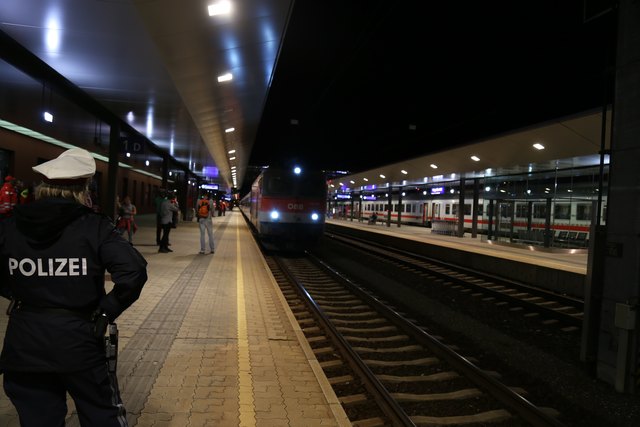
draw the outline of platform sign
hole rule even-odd
[[[439,195],[444,194],[444,187],[433,187],[431,188],[430,189],[430,194],[433,195]]]
[[[126,154],[126,153],[137,154],[143,154],[145,150],[145,142],[144,138],[137,136],[127,136],[120,138],[121,146],[121,153]]]

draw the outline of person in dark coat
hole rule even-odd
[[[138,299],[147,280],[146,259],[118,233],[109,217],[96,213],[87,205],[89,194],[88,184],[95,171],[95,161],[87,150],[75,148],[64,152],[57,158],[32,168],[41,175],[43,182],[35,189],[35,199],[32,203],[16,206],[12,217],[0,222],[0,295],[12,301],[8,311],[10,316],[0,359],[4,390],[16,409],[22,426],[63,426],[67,411],[67,392],[74,401],[81,426],[127,426],[126,411],[121,399],[115,372],[110,371],[105,350],[105,334],[107,326]],[[105,287],[105,270],[110,273],[114,286],[107,294]]]

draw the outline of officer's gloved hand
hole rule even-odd
[[[95,318],[94,323],[94,335],[96,338],[100,338],[104,337],[109,323],[109,320],[107,316],[104,312],[97,312],[94,317]]]

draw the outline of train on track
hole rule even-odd
[[[459,183],[451,182],[425,188],[406,186],[401,191],[393,190],[390,199],[388,191],[365,191],[348,198],[331,202],[330,215],[339,218],[353,218],[369,222],[373,216],[377,223],[388,221],[409,225],[431,227],[435,233],[457,235],[461,220],[463,231],[470,232],[474,227],[478,234],[490,234],[497,239],[507,239],[513,243],[544,244],[546,240],[551,246],[578,248],[587,247],[592,225],[599,214],[599,223],[605,224],[607,197],[598,198],[597,183],[592,180],[580,182],[574,177],[572,183],[557,179],[554,186],[543,186],[536,192],[529,189],[506,191],[496,183],[488,184],[481,189],[465,188],[461,199]],[[508,185],[516,186],[515,180]]]
[[[282,249],[295,249],[315,244],[324,232],[326,212],[327,182],[325,173],[317,171],[304,171],[299,168],[286,169],[282,168],[265,168],[254,181],[251,187],[251,191],[242,198],[239,205],[241,211],[255,230],[258,237],[262,242]]]

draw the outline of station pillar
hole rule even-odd
[[[614,386],[617,391],[627,393],[637,393],[640,389],[640,349],[639,345],[640,289],[640,270],[638,262],[640,258],[640,174],[637,169],[640,156],[640,2],[633,0],[620,0],[617,15],[618,22],[616,52],[613,132],[611,145],[610,168],[605,240],[601,251],[603,255],[602,293],[597,344],[596,371],[597,377]]]

